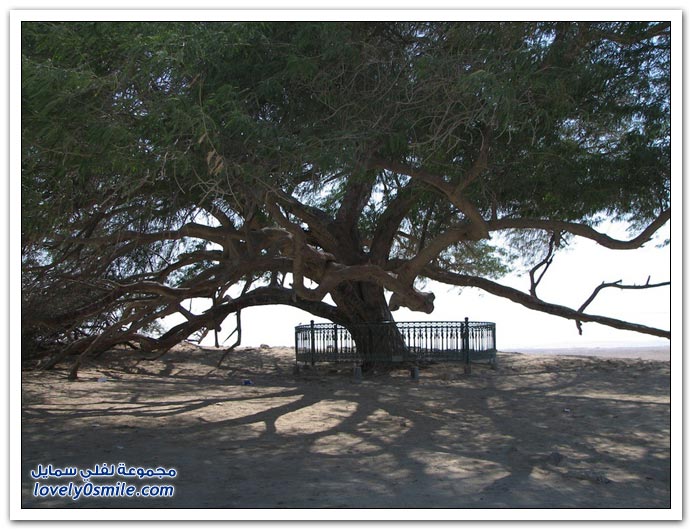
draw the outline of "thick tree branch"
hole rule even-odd
[[[435,267],[427,266],[423,274],[430,279],[453,285],[461,286],[476,287],[498,296],[509,299],[530,309],[562,317],[570,320],[600,323],[618,329],[633,331],[670,339],[670,331],[655,328],[599,315],[591,315],[563,306],[546,302],[513,288],[502,285],[487,279],[474,276],[459,274],[445,271]]]
[[[204,327],[218,327],[229,314],[248,307],[280,304],[294,306],[336,323],[344,324],[341,313],[333,306],[322,302],[296,300],[292,290],[278,287],[259,287],[235,299],[232,299],[213,307],[199,315],[195,315],[189,320],[174,327],[157,339],[138,333],[142,326],[133,326],[123,332],[124,325],[135,320],[134,316],[121,319],[99,335],[89,336],[74,342],[47,362],[42,368],[49,369],[68,356],[79,353],[79,357],[71,370],[70,377],[74,378],[81,363],[86,356],[106,351],[119,344],[138,343],[146,351],[157,352],[157,357],[165,353],[172,347]]]
[[[414,191],[414,181],[411,181],[398,191],[397,195],[387,206],[385,210],[380,217],[373,237],[370,249],[370,256],[373,262],[383,264],[388,258],[391,250],[392,242],[397,232],[402,221],[419,199]]]
[[[569,233],[592,240],[604,247],[617,250],[637,249],[651,239],[655,232],[669,221],[671,212],[669,207],[658,216],[637,236],[630,240],[618,240],[600,232],[585,224],[547,219],[513,218],[507,218],[492,220],[487,223],[490,231],[510,229],[536,229],[556,232],[560,231]]]
[[[653,284],[650,283],[650,276],[644,285],[623,285],[621,280],[616,280],[618,281],[608,283],[604,282],[597,286],[592,293],[580,307],[578,310],[581,313],[590,305],[602,289],[611,287],[625,290],[630,289],[640,290],[641,289],[655,288],[670,285],[670,281]],[[580,335],[582,334],[582,330],[581,321],[576,320],[576,325]]]
[[[228,315],[248,307],[267,305],[288,305],[300,308],[320,317],[339,323],[343,321],[337,308],[321,301],[303,300],[295,297],[293,290],[285,288],[266,286],[268,287],[259,287],[237,298],[228,300],[223,303],[209,309],[192,320],[178,325],[172,328],[159,339],[160,347],[169,347],[180,342],[203,327],[218,327]]]
[[[366,175],[356,172],[348,178],[344,195],[340,206],[336,216],[336,224],[348,231],[356,230],[357,226],[357,222],[371,195],[375,180],[373,175]]]
[[[427,265],[435,260],[439,255],[443,251],[451,245],[461,241],[472,239],[473,229],[468,223],[452,227],[436,236],[412,258],[400,266],[399,271],[399,277],[405,281],[413,281]]]
[[[407,307],[414,311],[423,311],[429,314],[434,309],[432,293],[423,293],[412,286],[412,278],[399,279],[396,275],[374,264],[346,265],[335,262],[333,256],[329,256],[308,245],[305,234],[301,228],[295,225],[282,215],[277,206],[268,199],[267,207],[278,222],[292,234],[294,243],[293,252],[293,288],[297,296],[308,301],[320,301],[328,294],[341,284],[346,282],[359,281],[374,283],[398,294],[398,303]],[[321,276],[314,278],[318,283],[317,287],[313,289],[305,287],[304,280],[306,263],[308,259],[319,262],[320,260],[324,263]]]
[[[440,176],[421,168],[415,168],[399,162],[388,161],[383,159],[373,159],[372,163],[373,167],[377,167],[401,174],[408,175],[413,178],[427,183],[445,195],[451,203],[459,209],[469,220],[473,229],[472,235],[475,240],[484,239],[488,237],[488,225],[478,208],[465,197],[461,190],[457,190],[457,187]]]
[[[334,221],[328,214],[316,208],[305,205],[292,196],[280,190],[274,190],[273,193],[277,202],[283,206],[294,215],[306,223],[310,229],[312,235],[318,240],[320,245],[326,250],[333,253],[338,252],[339,245],[338,241],[330,231],[329,227]]]

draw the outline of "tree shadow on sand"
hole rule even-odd
[[[200,375],[204,366],[186,372],[169,360],[131,374],[120,367],[107,367],[114,379],[105,384],[86,380],[58,389],[28,384],[22,424],[22,482],[24,507],[315,508],[559,508],[645,508],[670,506],[670,409],[665,365],[641,371],[631,362],[625,374],[609,370],[599,360],[520,366],[507,356],[497,372],[478,366],[467,377],[457,365],[430,367],[416,383],[403,372],[372,377],[356,385],[343,369],[325,366],[300,376],[287,375],[288,363],[277,372],[265,368],[254,385],[241,386],[242,365],[231,379],[225,374]],[[171,499],[35,499],[29,473],[38,463],[89,468],[100,462],[177,468],[176,495]],[[646,395],[640,395],[642,378],[646,379]]]

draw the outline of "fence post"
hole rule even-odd
[[[300,348],[299,339],[299,330],[300,326],[296,326],[294,329],[294,340],[296,356],[296,365],[298,364],[299,360],[299,346]]]
[[[464,356],[466,363],[467,368],[471,363],[471,354],[469,342],[469,317],[464,317],[464,336],[463,340],[464,348]]]
[[[339,357],[338,338],[338,325],[334,323],[334,361],[338,361],[340,356]]]
[[[311,354],[311,365],[314,366],[315,362],[315,329],[314,320],[310,320],[310,332]]]
[[[492,334],[492,365],[495,369],[496,368],[497,356],[496,333],[496,324],[492,322],[492,328],[491,326]]]

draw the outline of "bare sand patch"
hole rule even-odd
[[[77,382],[66,381],[67,366],[51,372],[25,371],[22,375],[22,507],[117,508],[482,508],[665,508],[670,506],[670,362],[627,358],[609,359],[583,356],[499,354],[499,369],[478,365],[467,376],[461,365],[439,364],[421,368],[419,381],[412,381],[406,370],[367,376],[359,384],[352,380],[350,366],[322,365],[294,376],[292,348],[243,349],[229,356],[221,368],[215,367],[221,352],[186,345],[154,361],[142,360],[138,351],[108,354],[84,367]],[[101,462],[177,469],[174,498],[67,499],[34,497],[31,472],[38,464],[90,468]]]

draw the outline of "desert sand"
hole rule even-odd
[[[49,372],[22,372],[22,508],[508,508],[670,508],[670,362],[658,360],[567,355],[499,353],[497,370],[476,364],[468,375],[459,364],[437,364],[421,368],[419,381],[411,380],[408,370],[366,375],[362,381],[353,380],[351,365],[321,365],[295,373],[292,348],[239,348],[217,369],[220,351],[188,345],[155,360],[141,360],[142,354],[131,350],[114,352],[88,363],[75,383],[66,380],[68,365]],[[29,475],[39,465],[86,470],[100,463],[177,470],[175,478],[149,478],[149,483],[174,485],[175,495],[169,498],[34,498],[35,480]],[[49,477],[40,484],[68,484],[68,478]],[[115,477],[91,477],[104,483],[115,483]],[[138,486],[147,478],[126,480]]]

